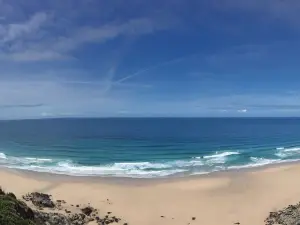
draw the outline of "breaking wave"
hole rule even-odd
[[[273,156],[268,158],[255,156],[249,156],[241,151],[231,151],[215,152],[214,154],[210,154],[188,158],[180,160],[161,160],[150,162],[117,162],[108,164],[88,166],[77,163],[71,160],[63,159],[58,159],[31,157],[17,157],[8,155],[0,152],[0,165],[6,167],[39,172],[43,172],[76,176],[96,176],[119,177],[146,178],[151,178],[173,176],[196,175],[205,174],[213,172],[234,169],[250,168],[285,162],[297,161],[299,159],[291,158],[291,156],[299,156],[300,160],[300,148],[296,147],[288,148],[281,147],[274,150]]]
[[[287,148],[281,147],[276,149],[278,150],[277,151],[275,155],[279,157],[280,158],[284,158],[300,156],[300,147],[291,147]]]

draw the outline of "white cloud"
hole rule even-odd
[[[28,21],[27,21],[19,23],[12,23],[5,26],[2,25],[2,30],[0,38],[1,42],[10,42],[15,40],[19,38],[24,38],[24,35],[31,34],[39,29],[42,25],[47,19],[47,14],[42,12],[34,14]]]
[[[247,113],[249,111],[246,109],[240,109],[236,111],[239,113]]]
[[[35,51],[25,51],[23,52],[17,52],[8,54],[4,54],[0,55],[0,60],[16,61],[21,62],[41,61],[58,60],[72,59],[72,57],[65,55],[60,54],[59,52],[47,51],[43,51],[39,52]]]
[[[64,32],[54,29],[49,32],[44,25],[49,16],[44,13],[36,13],[27,21],[19,23],[14,23],[3,26],[0,26],[0,60],[25,61],[43,61],[67,59],[73,58],[70,53],[82,45],[89,43],[102,43],[111,40],[120,36],[136,36],[148,34],[157,31],[155,30],[167,29],[168,25],[150,18],[139,18],[133,19],[120,23],[110,23],[99,26],[81,26],[70,29],[66,29]],[[47,36],[43,34],[47,32]]]
[[[160,24],[153,20],[148,18],[140,18],[136,19],[133,19],[123,23],[117,24],[109,24],[98,27],[80,27],[76,29],[76,31],[65,37],[65,36],[58,37],[56,41],[52,43],[52,47],[58,51],[65,52],[72,50],[82,44],[87,43],[95,42],[99,43],[107,41],[115,38],[121,35],[140,35],[154,32],[155,30],[164,29],[165,27],[160,25]]]
[[[48,112],[42,112],[41,115],[43,117],[49,117],[53,116],[53,114]]]

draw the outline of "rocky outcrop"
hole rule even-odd
[[[81,210],[85,215],[90,216],[94,210],[92,207],[88,206],[89,207],[82,208]]]
[[[290,205],[286,208],[285,209],[274,212],[270,212],[269,216],[268,217],[265,221],[265,224],[268,225],[279,225],[277,224],[284,225],[300,225],[300,203],[299,203],[295,205]]]
[[[19,200],[16,197],[13,193],[5,193],[0,187],[0,225],[86,225],[93,221],[97,224],[102,225],[119,223],[122,220],[112,215],[112,212],[107,212],[105,216],[100,217],[98,210],[90,206],[79,208],[71,205],[67,205],[66,201],[62,200],[53,201],[51,195],[36,192],[25,195],[23,199],[33,204],[32,208],[26,205],[26,203]],[[43,211],[44,207],[49,209],[47,211]]]
[[[51,196],[47,194],[37,192],[33,192],[33,193],[28,194],[24,196],[23,195],[23,199],[27,201],[31,201],[34,205],[40,208],[54,208],[55,206],[54,202],[51,200]]]
[[[47,213],[39,211],[35,211],[35,221],[37,224],[50,225],[72,225],[71,221],[64,215],[59,213]]]

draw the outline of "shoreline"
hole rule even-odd
[[[133,177],[102,176],[98,175],[93,176],[83,175],[78,176],[65,174],[61,174],[48,172],[43,172],[21,169],[13,168],[9,168],[0,165],[0,171],[6,171],[6,172],[19,174],[25,176],[29,178],[45,180],[58,181],[62,181],[83,182],[81,181],[90,182],[102,182],[114,184],[151,184],[171,182],[182,181],[193,179],[210,178],[216,178],[226,176],[230,177],[240,175],[241,173],[258,172],[274,168],[279,168],[300,165],[300,158],[292,161],[286,162],[281,162],[275,163],[254,167],[226,169],[226,170],[207,172],[209,173],[187,175],[179,176],[174,175],[161,177],[141,178]]]

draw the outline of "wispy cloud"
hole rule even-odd
[[[41,107],[45,105],[40,103],[38,104],[21,104],[5,105],[0,105],[0,108],[3,109],[19,108],[32,108]]]
[[[49,50],[47,51],[48,50],[43,51],[41,48],[41,51],[33,51],[29,50],[29,51],[14,52],[0,55],[0,60],[10,61],[21,62],[29,62],[44,61],[63,60],[69,60],[74,58],[72,57],[67,55],[61,54],[61,53]]]
[[[19,23],[12,23],[5,26],[2,25],[0,28],[1,31],[0,36],[0,42],[4,43],[11,42],[19,38],[25,38],[27,34],[31,34],[36,31],[40,29],[40,28],[47,19],[47,14],[42,12],[34,14],[28,21],[27,21]]]
[[[296,28],[300,20],[299,12],[300,3],[293,1],[270,0],[260,1],[234,0],[190,1],[178,0],[174,1],[168,0],[141,1],[131,0],[125,2],[116,0],[106,1],[91,0],[87,1],[75,0],[70,1],[52,0],[36,1],[0,0],[0,93],[0,118],[76,116],[112,116],[116,115],[137,116],[149,116],[153,115],[166,116],[232,116],[267,115],[270,111],[277,115],[281,113],[292,114],[300,113],[299,93],[283,94],[292,85],[296,88],[297,78],[289,73],[293,68],[290,64],[298,65],[300,43]],[[274,77],[281,71],[281,80]],[[298,75],[298,67],[294,66],[294,73]],[[287,30],[286,34],[278,31]]]
[[[2,48],[2,54],[0,54],[0,59],[4,60],[23,61],[43,61],[67,59],[73,58],[69,53],[82,45],[90,43],[103,43],[121,36],[132,36],[134,37],[147,34],[168,28],[168,24],[161,23],[152,18],[141,18],[131,19],[122,23],[112,22],[99,26],[80,26],[64,34],[56,30],[55,29],[51,35],[46,36],[42,34],[48,30],[42,27],[48,17],[46,13],[37,13],[27,21],[19,23],[10,24],[0,27],[0,52]],[[33,40],[27,37],[36,35],[41,36],[39,39],[33,38]]]

